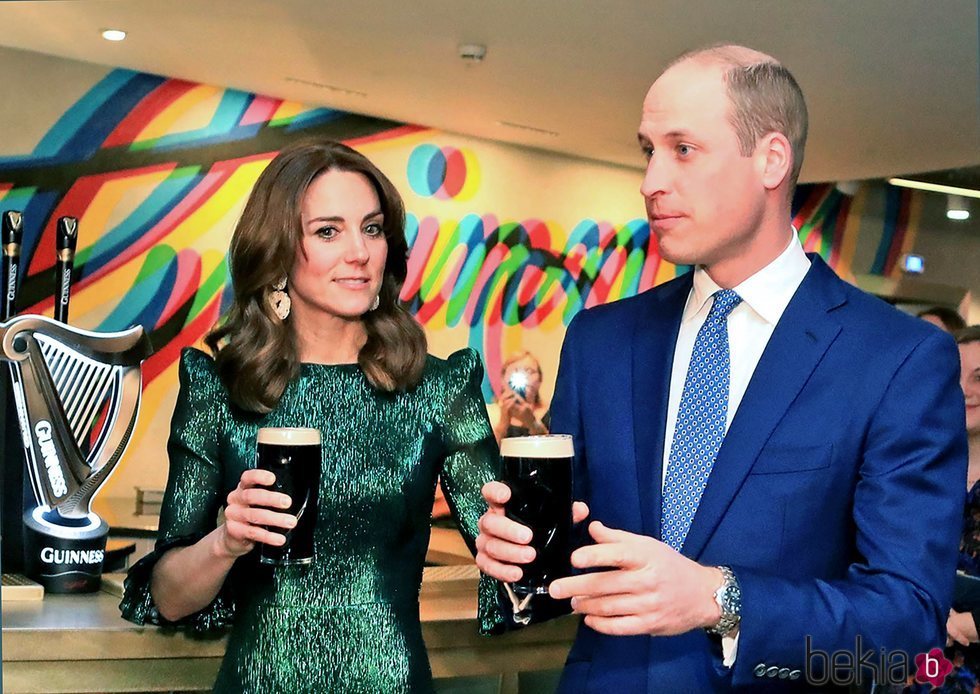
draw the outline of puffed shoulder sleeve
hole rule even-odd
[[[484,370],[479,355],[473,349],[463,349],[451,355],[448,361],[447,403],[442,430],[446,456],[442,465],[441,483],[452,513],[471,551],[475,553],[475,539],[478,532],[477,521],[488,509],[481,493],[483,484],[498,478],[499,452],[487,415],[481,391]],[[481,632],[486,634],[499,632],[504,627],[503,618],[497,603],[495,581],[481,574],[478,599],[478,616]]]
[[[170,467],[166,490],[161,509],[158,536],[154,551],[130,568],[120,606],[123,617],[136,623],[186,627],[196,632],[208,632],[230,625],[234,612],[234,600],[228,588],[229,580],[210,605],[176,622],[170,622],[159,614],[150,592],[151,577],[156,562],[170,549],[194,544],[216,527],[218,512],[222,504],[219,441],[228,410],[227,396],[210,357],[194,348],[182,351],[179,369],[179,392],[171,423],[171,431],[167,448]]]

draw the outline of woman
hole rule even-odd
[[[499,415],[490,419],[496,419],[494,434],[498,443],[504,438],[522,436],[548,434],[551,415],[539,396],[542,383],[542,371],[538,361],[528,350],[510,356],[502,365],[502,391],[499,401]]]
[[[430,692],[432,684],[418,616],[418,596],[436,477],[440,475],[453,512],[471,546],[484,505],[479,487],[494,477],[498,453],[479,393],[483,370],[474,351],[459,351],[445,361],[427,355],[424,332],[398,302],[407,269],[403,202],[387,178],[363,156],[340,143],[303,142],[284,149],[260,175],[233,235],[229,262],[235,299],[224,320],[206,339],[215,359],[191,348],[182,352],[179,392],[168,449],[171,467],[155,551],[131,569],[120,609],[134,622],[186,626],[202,632],[234,624],[214,690],[232,692]],[[289,498],[268,489],[274,475],[254,468],[257,429],[267,426],[313,427],[322,430],[323,465],[313,565],[269,568],[258,563],[250,552],[259,542],[278,546],[295,520],[283,512]],[[490,582],[480,587],[480,628],[491,632],[499,623]],[[224,504],[224,523],[215,521]]]

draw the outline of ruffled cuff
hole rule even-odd
[[[571,613],[570,600],[556,600],[547,595],[535,595],[515,605],[514,601],[516,597],[506,589],[502,583],[485,575],[481,574],[479,590],[479,603],[480,633],[484,635],[493,635],[520,629],[530,625],[542,623]]]
[[[226,580],[218,594],[208,606],[177,621],[170,621],[161,615],[152,597],[150,589],[152,574],[155,565],[166,552],[174,548],[192,545],[204,537],[204,533],[159,541],[154,550],[131,567],[124,582],[123,596],[119,607],[123,618],[140,625],[150,624],[158,626],[183,629],[196,634],[209,634],[223,630],[233,623],[237,603],[228,586],[230,582]]]

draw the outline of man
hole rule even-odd
[[[950,308],[941,306],[934,306],[916,313],[918,317],[932,324],[949,333],[953,334],[967,327],[964,319],[958,312]]]
[[[803,159],[807,122],[803,96],[789,72],[771,57],[740,46],[719,46],[682,56],[655,81],[644,102],[638,140],[649,161],[641,190],[663,258],[698,269],[631,299],[580,312],[568,327],[553,402],[553,431],[575,437],[577,521],[590,514],[591,544],[573,552],[572,563],[581,573],[552,583],[551,596],[572,599],[572,609],[585,616],[562,677],[561,692],[691,692],[789,689],[830,678],[825,666],[834,652],[905,651],[910,657],[944,642],[959,528],[966,454],[956,348],[950,337],[840,281],[818,256],[806,256],[790,225],[792,194]],[[534,551],[526,547],[531,531],[503,517],[508,487],[492,482],[483,491],[491,509],[481,520],[477,562],[483,571],[503,581],[515,581]],[[839,667],[834,682],[845,683],[849,673]]]

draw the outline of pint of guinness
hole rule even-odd
[[[321,439],[319,430],[308,428],[263,428],[258,431],[257,444],[257,468],[272,471],[277,478],[271,489],[289,496],[293,502],[285,512],[297,516],[297,523],[295,527],[285,532],[286,542],[281,546],[274,546],[262,543],[257,547],[260,563],[276,565],[310,564],[314,557],[314,533],[318,512],[318,493],[321,468]],[[283,529],[269,528],[278,532]]]
[[[503,480],[511,489],[511,498],[504,508],[507,517],[530,528],[533,534],[530,545],[536,550],[535,559],[522,567],[523,575],[521,580],[508,586],[519,596],[546,595],[550,581],[569,575],[570,565],[572,518],[572,484],[573,450],[572,437],[564,435],[546,435],[502,439],[500,448]]]

